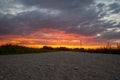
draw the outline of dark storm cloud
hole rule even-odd
[[[101,19],[109,15],[116,14],[114,13],[119,14],[119,7],[120,7],[119,3],[115,3],[115,2],[108,5],[106,5],[104,1],[102,2],[96,3],[97,0],[10,0],[0,0],[0,35],[11,34],[25,35],[31,33],[36,30],[38,29],[45,28],[51,28],[65,30],[65,31],[83,35],[90,36],[95,36],[98,34],[102,34],[100,33],[107,31],[105,30],[112,27],[119,27],[120,25],[118,22],[116,25],[116,21],[107,19],[101,20]],[[108,14],[109,10],[110,11],[113,10],[113,13]],[[106,32],[105,37],[105,38],[108,36]],[[106,10],[106,8],[107,7],[110,9]],[[113,35],[117,33],[112,33]],[[115,35],[116,37],[118,36],[116,35]]]
[[[36,0],[28,0],[30,1],[26,0],[21,0],[24,5],[32,6],[36,6],[50,8],[48,7],[52,8],[63,9],[67,9],[67,11],[69,7],[70,9],[73,8],[77,8],[80,7],[78,8],[83,7],[87,5],[88,5],[94,1],[92,0],[38,0],[40,1]]]
[[[11,23],[11,20],[8,19],[5,15],[0,14],[0,35],[9,34],[9,33],[12,33],[12,31],[15,31],[13,30],[14,28],[12,26],[13,24]],[[8,16],[8,15],[7,15]],[[12,30],[11,30],[12,29]]]
[[[21,0],[21,2],[23,6],[31,9],[32,7],[33,6],[38,8],[35,10],[31,10],[24,12],[19,13],[19,12],[21,9],[21,5],[15,3],[19,3],[17,2],[19,1],[15,2],[14,0],[14,4],[10,3],[8,7],[6,7],[8,2],[7,1],[7,0],[3,1],[0,1],[4,3],[0,5],[3,6],[4,6],[5,3],[6,5],[6,6],[1,8],[2,11],[0,11],[1,12],[0,16],[4,16],[6,18],[0,18],[1,20],[0,24],[1,26],[1,34],[2,34],[6,33],[4,32],[11,33],[17,32],[18,34],[18,30],[21,34],[21,31],[26,31],[26,29],[28,29],[27,32],[30,28],[32,30],[38,28],[44,27],[48,27],[53,26],[51,27],[58,28],[58,30],[61,26],[61,29],[68,26],[75,26],[72,24],[76,24],[76,22],[73,22],[71,25],[70,23],[75,19],[80,16],[78,15],[85,14],[80,12],[82,11],[77,11],[76,9],[80,10],[84,7],[88,6],[92,1],[88,0],[73,0],[75,1],[71,0],[72,1],[64,0],[47,0],[49,1],[41,0],[28,0],[30,1],[26,0]],[[58,17],[57,15],[57,17],[52,15],[45,15],[47,12],[47,11],[45,13],[45,9],[46,10],[48,9],[53,9],[53,11],[55,10],[54,9],[59,11],[60,9],[61,13]],[[77,15],[79,16],[75,16],[75,13],[73,11],[77,12]],[[37,10],[41,9],[41,12],[37,11]],[[17,7],[12,5],[16,5],[15,4],[19,6]],[[48,13],[49,14],[50,11],[48,11]],[[13,11],[16,10],[16,12]],[[43,14],[42,12],[43,9]],[[16,14],[15,16],[13,15]],[[54,12],[52,12],[54,13],[56,12]],[[76,21],[78,21],[77,19]],[[11,29],[12,27],[12,31]],[[67,10],[64,10],[65,9]],[[9,11],[6,11],[7,10]],[[2,14],[3,13],[5,14]]]
[[[119,13],[120,11],[120,4],[118,3],[114,3],[109,5],[111,11],[112,9],[113,11],[113,13]]]
[[[120,39],[120,32],[115,32],[111,33],[108,33],[103,36],[109,39]]]

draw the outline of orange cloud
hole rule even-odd
[[[0,36],[0,44],[12,43],[13,44],[22,45],[32,47],[40,47],[45,45],[50,46],[57,47],[61,46],[74,47],[80,47],[81,44],[81,42],[83,47],[87,46],[85,47],[89,46],[94,45],[94,42],[87,42],[85,41],[89,41],[89,40],[94,38],[94,36],[91,37],[87,36],[80,35],[72,33],[69,33],[65,31],[61,30],[46,28],[42,28],[44,29],[40,29],[33,32],[31,34],[22,36],[23,35],[10,35]]]

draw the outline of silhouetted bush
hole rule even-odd
[[[56,48],[56,50],[65,51],[71,50],[65,47],[58,47],[60,48]]]
[[[55,49],[49,46],[43,46],[42,50],[43,49],[48,50],[53,50]]]
[[[84,48],[76,48],[72,50],[75,51],[82,51],[80,52],[84,51]]]

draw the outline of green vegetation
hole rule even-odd
[[[14,45],[10,44],[8,44],[0,46],[0,55],[13,54],[18,54],[33,53],[39,53],[44,52],[59,51],[72,51],[83,52],[98,53],[114,54],[120,54],[120,49],[118,48],[104,48],[94,49],[90,49],[78,48],[72,49],[64,47],[53,48],[48,46],[44,46],[41,48],[31,48],[23,46]]]

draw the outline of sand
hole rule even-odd
[[[100,54],[96,53],[96,54],[91,53],[75,52],[66,51],[62,51],[60,52],[41,53],[33,54],[12,55],[4,55],[0,56],[0,80],[120,80],[120,55],[104,54]]]

